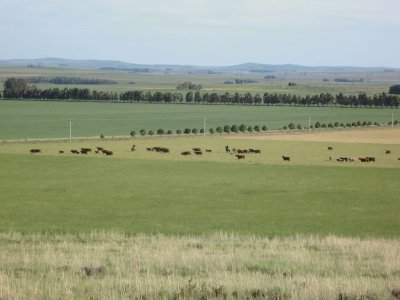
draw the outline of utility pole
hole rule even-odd
[[[72,140],[72,121],[70,118],[69,123],[69,141],[71,144]]]

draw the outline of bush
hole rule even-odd
[[[162,129],[158,129],[157,132],[158,135],[163,135],[164,134],[164,130]]]
[[[144,136],[145,134],[146,136],[146,130],[145,129],[141,129],[140,131],[140,135]]]
[[[356,125],[357,123],[357,126],[362,126],[362,125],[361,121],[357,121]]]
[[[340,127],[345,127],[345,124],[344,123],[340,123]]]
[[[223,132],[223,130],[221,126],[219,126],[216,128],[216,132],[221,133]]]
[[[154,135],[154,133],[151,129],[148,133],[150,136]]]
[[[283,130],[287,130],[287,126],[283,126]]]
[[[370,121],[368,121],[367,126],[371,126],[372,124],[372,122]]]
[[[254,131],[259,132],[260,132],[260,127],[257,125],[254,126]]]
[[[130,131],[130,136],[133,137],[135,136],[136,132],[134,131]]]
[[[101,139],[104,139],[105,137],[103,133],[101,133],[100,136]]]
[[[346,123],[346,127],[351,127],[352,125],[350,123]]]
[[[334,127],[339,127],[339,125],[340,127],[339,122],[335,122],[334,125]]]
[[[168,130],[167,133],[169,135],[173,134],[172,133],[172,130]]]
[[[397,121],[396,119],[394,122],[394,125],[398,125],[399,123],[398,119]]]
[[[363,121],[362,124],[362,126],[367,126],[367,122],[365,121]]]
[[[248,126],[247,131],[249,132],[253,132],[253,127],[252,126]]]
[[[321,126],[320,122],[316,122],[315,124],[315,128],[320,128]]]
[[[178,134],[178,135],[182,133],[182,131],[178,129],[176,130],[176,134]]]
[[[230,133],[230,126],[229,125],[225,125],[223,131],[226,133]]]
[[[193,128],[191,132],[194,134],[197,134],[198,133],[198,129],[197,128]]]
[[[204,133],[204,129],[202,128],[198,131],[203,134]]]
[[[231,127],[231,131],[237,133],[238,131],[238,126],[236,125],[232,125]]]
[[[185,128],[184,130],[184,134],[190,134],[191,132],[192,131],[188,128]]]
[[[314,129],[314,127],[311,123],[310,128],[310,129]]]
[[[334,128],[334,125],[332,123],[328,123],[328,128]]]
[[[210,134],[214,134],[214,129],[212,128],[209,129]]]
[[[239,127],[239,130],[242,132],[246,131],[246,126],[243,124],[242,123]]]
[[[291,123],[289,123],[288,128],[292,130],[293,129],[295,129],[295,124]]]
[[[327,126],[324,122],[321,126],[322,128],[326,128]]]
[[[298,124],[297,127],[298,130],[302,130],[302,128],[301,124]]]
[[[357,123],[356,122],[352,122],[351,125],[353,127],[357,127]]]
[[[266,125],[263,125],[262,127],[262,131],[267,131],[268,129]]]

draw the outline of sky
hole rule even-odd
[[[178,0],[0,0],[0,59],[59,57],[73,59],[108,59],[143,64],[170,64],[224,66],[250,62],[270,64],[295,64],[313,66],[331,66],[400,67],[400,0]]]

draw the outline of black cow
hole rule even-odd
[[[290,161],[290,157],[288,156],[282,156],[282,159],[285,161]]]

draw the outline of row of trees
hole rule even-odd
[[[398,96],[384,93],[372,96],[367,96],[366,94],[352,95],[345,95],[341,93],[334,95],[327,93],[311,96],[301,96],[288,94],[264,93],[264,95],[247,93],[243,94],[226,92],[222,94],[196,91],[189,91],[185,93],[177,92],[145,92],[138,90],[130,91],[118,94],[117,93],[92,90],[85,88],[65,88],[39,89],[33,85],[29,85],[24,79],[10,78],[4,82],[4,97],[12,99],[58,99],[65,100],[69,99],[78,100],[108,100],[126,102],[179,103],[218,104],[270,105],[280,105],[324,106],[335,105],[357,107],[361,106],[366,107],[398,107],[400,102]]]
[[[96,85],[113,84],[117,84],[118,82],[114,80],[102,79],[89,78],[75,77],[63,77],[59,76],[55,77],[51,77],[39,76],[40,77],[35,77],[27,78],[26,80],[30,83],[42,83],[63,84],[79,84]]]
[[[317,122],[314,124],[310,124],[310,129],[328,128],[332,128],[361,127],[376,126],[380,126],[383,124],[376,122],[372,123],[371,121],[356,121],[358,122],[353,122],[341,123],[337,122],[331,123],[331,122],[326,124],[326,123]],[[297,129],[299,130],[306,129],[309,127],[307,126],[302,126],[301,124],[297,124],[297,126],[293,123],[289,123],[288,125],[283,127],[284,130],[290,129],[291,130]],[[398,125],[399,121],[398,120],[394,120],[393,125]],[[392,121],[388,122],[389,127],[392,123]]]

